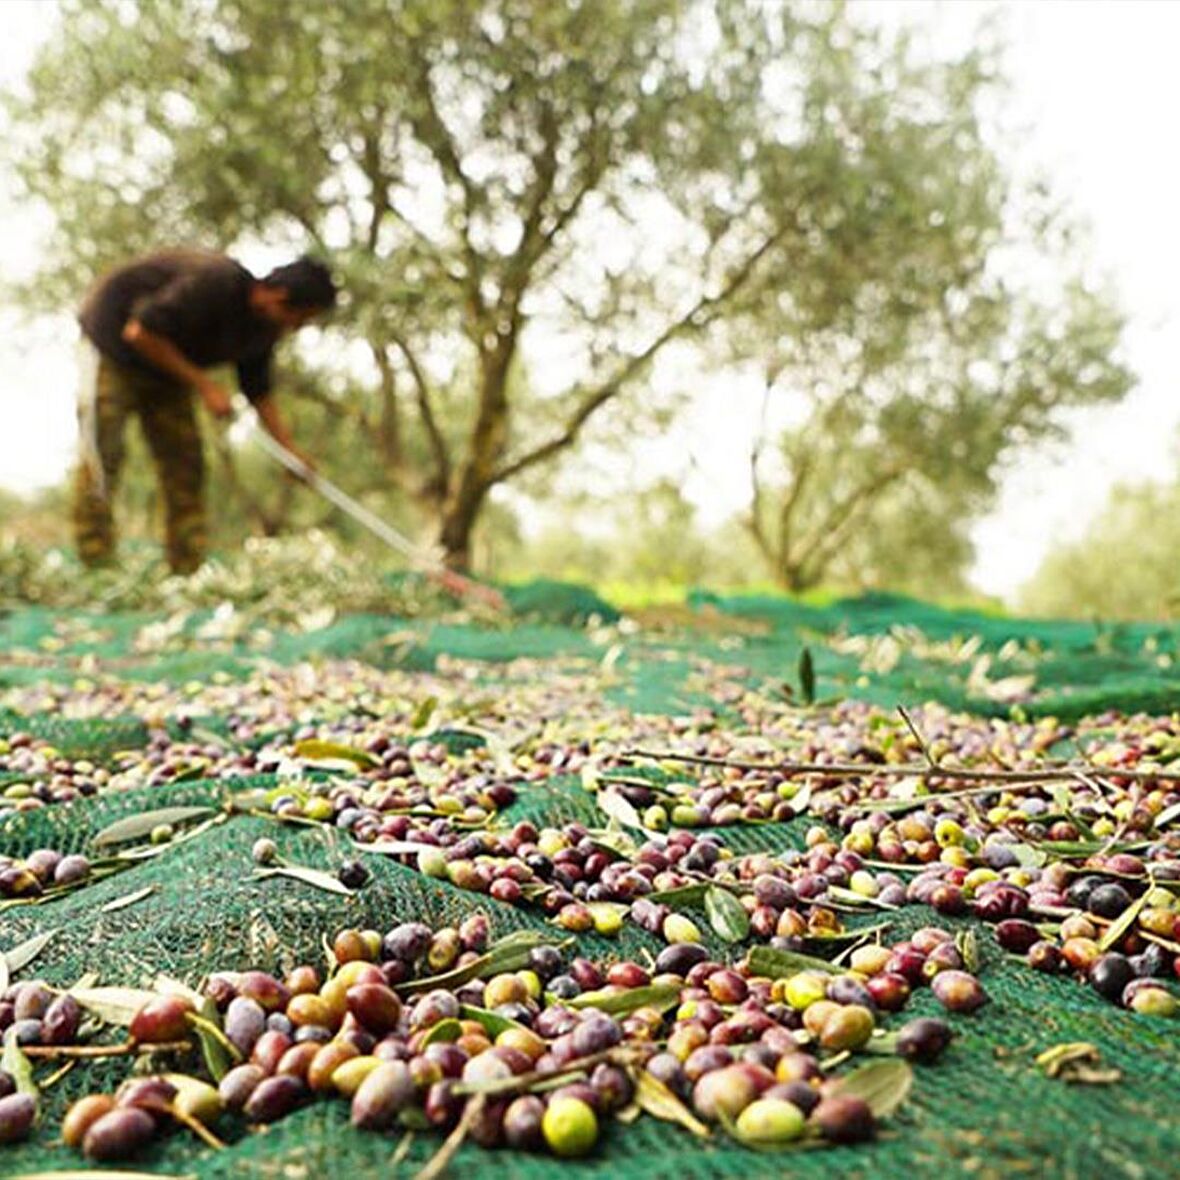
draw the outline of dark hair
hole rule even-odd
[[[295,308],[307,308],[328,309],[335,306],[337,294],[337,288],[327,267],[322,263],[305,256],[293,262],[274,269],[261,280],[266,286],[285,289],[287,304]]]

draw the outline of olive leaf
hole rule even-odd
[[[978,973],[981,963],[978,937],[973,930],[968,929],[960,932],[955,938],[955,945],[962,959],[965,970],[973,975]]]
[[[439,1021],[432,1026],[423,1038],[422,1043],[423,1047],[436,1043],[455,1042],[463,1033],[461,1022],[454,1018],[448,1018]]]
[[[1099,941],[1099,951],[1105,952],[1118,944],[1135,923],[1140,912],[1144,907],[1150,895],[1149,889],[1126,908],[1120,916],[1105,930]]]
[[[1180,818],[1180,802],[1162,810],[1155,818],[1154,825],[1157,829],[1162,829],[1168,826]]]
[[[205,1064],[215,1083],[219,1083],[226,1073],[243,1060],[241,1053],[214,1022],[194,1013],[187,1013],[186,1021],[197,1037]]]
[[[767,946],[756,946],[750,950],[747,961],[753,975],[765,976],[775,979],[789,977],[804,971],[817,971],[833,974],[841,974],[841,968],[826,960],[791,951],[780,950]]]
[[[132,905],[146,898],[154,893],[157,887],[152,884],[141,889],[108,902],[99,908],[98,913],[111,913]]]
[[[634,1073],[635,1089],[635,1103],[645,1112],[660,1120],[676,1123],[701,1138],[710,1138],[710,1131],[670,1089],[645,1069],[639,1069]]]
[[[460,1014],[462,1018],[478,1022],[491,1039],[495,1039],[504,1031],[525,1029],[525,1025],[493,1011],[470,1005],[461,1005]]]
[[[327,872],[300,866],[284,865],[254,869],[253,879],[264,879],[280,876],[301,881],[324,891],[348,897],[354,896],[354,891],[345,886],[337,877]]]
[[[651,1007],[663,1012],[674,1006],[680,1000],[680,984],[654,984],[620,991],[603,990],[586,992],[565,1002],[572,1009],[593,1008],[610,1015],[625,1015],[643,1007]]]
[[[438,696],[430,695],[423,700],[415,710],[410,719],[410,728],[416,733],[421,732],[427,726],[439,703]]]
[[[399,984],[394,990],[408,995],[440,988],[450,990],[476,978],[489,978],[493,975],[518,970],[526,966],[533,949],[543,945],[563,945],[570,940],[563,940],[542,932],[533,930],[521,930],[508,935],[494,943],[485,954],[478,957],[465,966],[437,975]]]
[[[163,825],[177,825],[216,814],[216,809],[206,806],[178,806],[151,810],[122,818],[103,829],[94,837],[93,844],[98,847],[140,839],[149,836],[154,828]]]
[[[617,790],[609,788],[598,792],[596,798],[599,809],[605,814],[616,821],[622,827],[641,831],[645,830],[640,817],[633,805]]]
[[[39,1106],[39,1090],[34,1079],[31,1063],[18,1042],[14,1031],[10,1029],[5,1037],[3,1052],[0,1056],[0,1068],[13,1079],[18,1092],[30,1095]]]
[[[740,942],[748,936],[750,929],[750,920],[749,915],[739,899],[727,890],[714,886],[707,889],[704,896],[704,906],[711,926],[715,933],[726,942],[733,943]]]
[[[832,1094],[857,1097],[867,1103],[876,1119],[880,1120],[888,1118],[904,1103],[912,1088],[914,1077],[912,1068],[907,1062],[899,1059],[873,1061],[834,1082],[831,1089]]]
[[[809,647],[804,646],[800,654],[798,666],[798,674],[803,702],[808,705],[814,704],[815,699],[816,681],[813,657]]]
[[[378,765],[378,760],[367,752],[344,744],[317,739],[307,739],[294,743],[294,754],[301,760],[320,763],[327,762],[347,762],[350,768],[371,768]]]
[[[58,931],[54,929],[40,933],[0,954],[0,992],[6,990],[9,980],[35,959],[54,937]]]
[[[673,907],[680,905],[696,905],[703,904],[706,892],[709,888],[704,883],[687,885],[666,890],[653,892],[645,895],[648,901],[666,904]]]
[[[104,1023],[120,1026],[129,1026],[137,1013],[146,1005],[158,998],[158,993],[137,988],[109,986],[105,987],[73,987],[69,992],[79,1005],[98,1016]]]

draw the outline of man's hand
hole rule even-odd
[[[195,387],[206,408],[215,418],[224,419],[232,416],[232,403],[230,395],[226,389],[216,382],[202,375],[201,381],[195,383]]]

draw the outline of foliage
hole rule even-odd
[[[1180,481],[1169,484],[1116,485],[1105,508],[1078,540],[1057,545],[1020,595],[1022,608],[1031,613],[1106,619],[1135,619],[1176,618],[1180,613],[1180,576],[1177,572],[1176,554],[1180,545]]]
[[[691,343],[714,369],[767,362],[775,387],[815,398],[834,380],[849,421],[836,436],[817,405],[810,433],[789,437],[787,451],[817,454],[798,528],[832,540],[801,556],[788,546],[775,569],[791,585],[812,584],[852,529],[825,527],[833,507],[864,500],[857,477],[880,451],[889,473],[911,441],[925,456],[909,468],[930,493],[955,468],[949,515],[957,518],[987,500],[997,444],[1034,439],[1079,376],[1077,401],[1116,396],[1125,380],[1105,359],[1118,328],[1097,298],[1067,314],[1061,360],[1039,352],[1056,322],[1030,327],[989,273],[1006,209],[1004,180],[974,114],[995,65],[984,52],[944,66],[915,65],[905,42],[858,24],[841,5],[768,5],[755,0],[637,0],[543,6],[528,0],[359,0],[327,6],[185,0],[67,0],[59,33],[38,57],[25,98],[10,97],[8,151],[30,194],[51,206],[59,228],[31,298],[60,307],[105,266],[166,240],[229,247],[310,248],[330,257],[349,297],[295,384],[310,404],[326,473],[419,517],[456,565],[471,560],[475,525],[495,489],[555,461],[606,415],[615,439],[630,442],[637,420],[659,431],[677,401],[642,388],[656,361]],[[255,495],[244,521],[264,532],[312,522],[297,501],[264,506]],[[991,381],[966,370],[968,356],[994,361],[1013,347],[1022,360]],[[981,412],[1007,382],[1026,409],[1014,417]],[[989,462],[959,479],[958,430]],[[897,490],[888,513],[902,519],[914,500]]]

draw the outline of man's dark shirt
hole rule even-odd
[[[274,326],[252,312],[248,296],[255,279],[246,269],[225,255],[178,249],[149,255],[108,273],[91,290],[78,315],[83,332],[102,354],[119,365],[160,374],[160,370],[121,338],[128,320],[135,319],[147,330],[170,340],[192,364],[204,369],[227,364],[236,365],[241,391],[253,402],[270,393],[272,353],[278,335]]]

